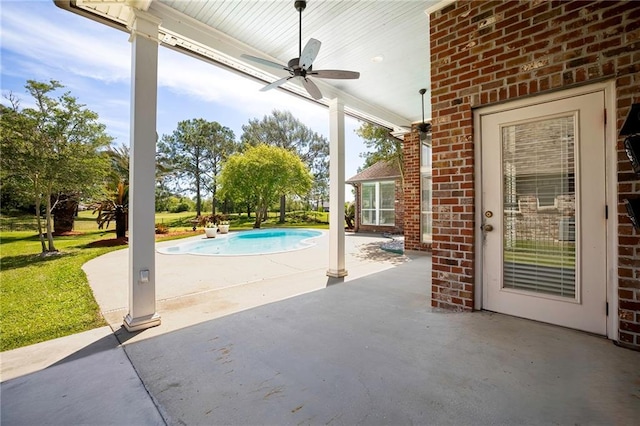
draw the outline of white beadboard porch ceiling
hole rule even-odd
[[[303,13],[302,46],[312,37],[323,42],[313,69],[346,69],[360,72],[361,76],[359,80],[315,80],[325,98],[320,102],[326,104],[328,99],[337,96],[344,100],[346,113],[400,130],[422,120],[420,88],[430,88],[429,37],[429,22],[427,10],[441,7],[451,0],[308,0],[306,9]],[[292,58],[298,57],[298,32],[299,16],[294,7],[294,0],[210,0],[206,1],[174,0],[54,0],[58,6],[125,30],[132,17],[131,6],[141,9],[161,19],[160,38],[162,44],[219,64],[268,83],[276,79],[286,76],[286,72],[256,64],[240,57],[243,53],[285,64]],[[287,83],[282,89],[307,97],[306,93],[298,83]],[[427,91],[425,118],[431,117]],[[382,57],[382,61],[374,61],[374,57]]]

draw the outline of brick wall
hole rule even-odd
[[[640,102],[640,2],[618,1],[458,1],[430,15],[431,34],[434,216],[432,306],[461,310],[473,309],[474,266],[474,156],[472,108],[602,80],[615,79],[619,130],[632,102]],[[632,172],[622,148],[622,138],[618,138],[618,185],[619,299],[620,341],[640,348],[640,233],[632,228],[621,200],[640,193],[640,180]]]
[[[404,231],[405,241],[404,246],[405,250],[427,251],[431,251],[431,244],[421,242],[421,178],[420,171],[421,163],[420,154],[421,150],[420,137],[419,133],[415,127],[412,131],[404,135],[403,152],[405,173],[404,196],[405,213],[404,218]]]

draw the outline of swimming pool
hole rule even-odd
[[[264,230],[255,230],[228,234],[214,238],[184,243],[173,246],[158,249],[158,253],[169,254],[215,255],[222,256],[255,255],[285,252],[302,249],[314,245],[313,239],[322,235],[322,231],[302,229],[266,229]]]

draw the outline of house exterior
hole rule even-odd
[[[464,311],[486,309],[606,335],[622,345],[640,350],[640,235],[627,216],[623,199],[640,197],[640,178],[633,172],[618,133],[633,103],[640,103],[640,3],[624,1],[574,2],[535,1],[454,1],[430,13],[432,131],[431,135],[432,163],[431,181],[426,183],[420,164],[421,139],[416,129],[405,135],[405,239],[408,249],[425,244],[420,235],[421,190],[432,184],[432,259],[431,294],[433,307]]]
[[[640,235],[627,216],[624,200],[640,196],[640,181],[628,160],[619,131],[633,103],[640,103],[640,1],[527,1],[427,0],[420,2],[338,2],[315,19],[314,35],[323,30],[323,43],[340,47],[341,54],[326,55],[340,60],[353,59],[362,76],[362,86],[321,83],[325,98],[317,101],[328,108],[330,143],[330,240],[328,277],[339,280],[347,274],[342,221],[344,198],[344,118],[346,114],[406,133],[404,140],[404,226],[406,249],[432,249],[431,292],[432,306],[459,311],[489,310],[592,332],[640,350]],[[283,33],[290,24],[278,17],[279,3],[248,2],[241,13],[232,13],[236,2],[222,1],[213,8],[195,8],[191,2],[150,1],[116,2],[55,0],[59,6],[129,33],[132,52],[131,96],[132,192],[129,275],[130,303],[124,326],[132,332],[160,324],[155,302],[155,262],[153,242],[153,179],[155,156],[158,46],[169,47],[269,84],[279,81],[267,62],[247,64],[243,55],[262,56],[285,63],[295,56],[295,46],[285,52],[281,38],[258,37],[254,34]],[[419,116],[410,95],[427,86],[431,97],[432,116],[430,141],[410,126]],[[378,50],[382,43],[397,53],[392,60],[349,54]],[[371,34],[371,22],[378,22],[376,37],[346,37],[333,28],[356,28],[363,34]],[[295,96],[311,99],[298,85],[279,87]],[[426,48],[425,28],[429,28],[430,53]],[[547,158],[562,160],[551,165]]]
[[[353,185],[355,192],[355,200],[356,208],[354,228],[354,232],[380,232],[402,234],[404,229],[404,196],[402,182],[402,175],[399,167],[396,162],[379,161],[346,181],[346,183]]]

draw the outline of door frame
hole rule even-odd
[[[609,309],[606,321],[607,337],[613,340],[617,339],[619,324],[617,320],[618,304],[617,290],[618,286],[618,271],[617,258],[618,253],[617,236],[618,221],[617,212],[618,208],[617,193],[617,132],[615,80],[601,82],[508,101],[497,104],[473,109],[473,126],[475,153],[475,218],[474,227],[475,247],[474,310],[483,310],[483,238],[481,229],[483,205],[482,192],[482,160],[481,121],[483,115],[502,112],[517,108],[540,104],[600,91],[604,91],[605,107],[605,197],[608,208],[608,218],[606,226],[606,296]]]

